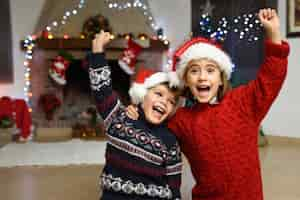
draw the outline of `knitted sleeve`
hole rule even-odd
[[[287,42],[282,41],[282,44],[275,44],[269,41],[265,41],[265,56],[264,61],[259,71],[255,80],[251,81],[246,85],[238,88],[233,92],[237,101],[247,117],[253,120],[254,123],[260,123],[267,113],[270,107],[277,96],[278,95],[286,76],[287,70],[287,65],[288,61],[287,58],[289,54],[289,46]]]
[[[181,183],[182,164],[182,160],[181,153],[178,143],[175,144],[177,145],[175,145],[170,149],[166,164],[166,177],[167,183],[169,186],[172,192],[172,199],[177,200],[181,199],[180,191]]]
[[[98,111],[104,120],[105,126],[108,127],[114,115],[119,111],[121,103],[117,96],[117,94],[113,91],[112,86],[111,74],[111,70],[105,58],[104,53],[97,53],[93,54],[89,54],[88,57],[89,67],[89,71],[90,83],[92,91],[96,101],[96,106]]]

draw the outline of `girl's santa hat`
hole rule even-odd
[[[177,69],[176,70],[180,78],[182,79],[189,61],[197,59],[206,58],[215,61],[219,66],[221,70],[222,71],[226,73],[228,80],[229,80],[234,66],[229,56],[222,50],[221,46],[216,43],[205,38],[199,37],[190,40],[186,42],[181,46],[177,49],[173,57],[173,70]]]
[[[129,90],[129,94],[131,98],[132,103],[137,104],[141,103],[143,101],[144,97],[149,89],[157,85],[164,83],[168,83],[170,88],[175,87],[173,88],[179,87],[180,82],[178,76],[175,72],[156,72],[150,69],[145,68],[141,68],[136,75],[135,81],[133,83],[130,89]]]

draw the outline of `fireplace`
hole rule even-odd
[[[49,72],[48,71],[54,57],[57,56],[57,50],[61,49],[62,43],[60,42],[58,47],[55,46],[55,40],[50,40],[39,42],[37,44],[33,58],[31,68],[31,90],[33,95],[31,99],[33,111],[32,115],[34,125],[38,128],[72,128],[77,122],[82,121],[79,117],[81,113],[91,107],[95,107],[95,103],[91,94],[89,83],[89,77],[87,67],[82,64],[82,60],[86,57],[86,52],[90,47],[84,45],[90,45],[90,42],[81,39],[79,44],[71,40],[65,40],[64,50],[71,54],[75,59],[66,71],[66,85],[62,86],[55,83],[49,76]],[[121,100],[126,106],[129,102],[129,97],[128,92],[131,80],[132,77],[127,74],[119,67],[118,60],[123,50],[126,45],[127,41],[121,41],[120,45],[117,40],[116,42],[111,44],[114,47],[108,47],[106,51],[106,56],[111,67],[112,71],[112,75],[113,89],[118,93]],[[155,41],[150,41],[150,46],[152,47],[145,48],[138,58],[137,69],[141,66],[149,67],[155,70],[160,70],[164,54],[168,47],[159,41]],[[56,95],[61,102],[61,106],[56,110],[53,116],[53,120],[48,120],[45,118],[45,114],[38,103],[39,97],[45,93],[51,93]],[[67,46],[66,44],[72,45],[74,46]]]

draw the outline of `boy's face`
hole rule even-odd
[[[197,100],[200,103],[207,103],[211,101],[216,95],[217,97],[218,91],[220,86],[223,85],[221,78],[221,73],[220,69],[217,64],[213,61],[206,59],[198,59],[200,60],[195,60],[190,62],[187,67],[187,70],[185,74],[185,83],[186,85],[190,90],[192,94]]]
[[[176,103],[176,98],[175,94],[165,85],[161,84],[153,87],[154,88],[149,89],[143,100],[142,104],[143,112],[144,110],[146,120],[151,123],[156,125],[162,123],[173,111],[175,107]]]

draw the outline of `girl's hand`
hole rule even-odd
[[[280,21],[277,13],[274,9],[268,8],[266,9],[261,9],[259,12],[258,16],[265,29],[267,37],[273,42],[276,43],[281,44],[281,40],[280,27]]]
[[[137,106],[133,105],[129,105],[126,109],[126,114],[129,118],[133,120],[137,120],[139,116],[138,111],[138,110]]]
[[[104,49],[104,46],[109,43],[110,39],[110,33],[108,32],[104,32],[102,29],[101,32],[95,35],[95,39],[93,39],[92,44],[92,52],[95,53],[102,53]]]

